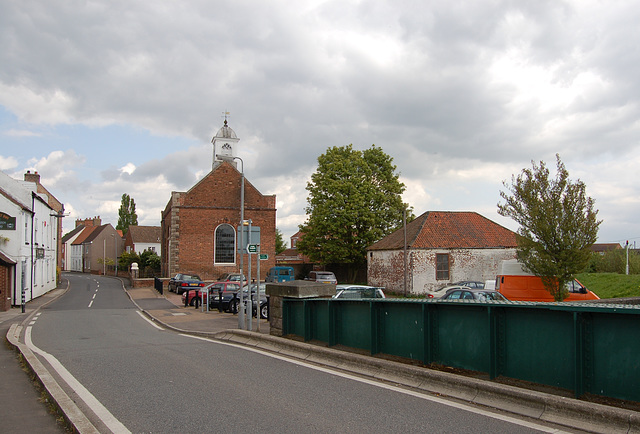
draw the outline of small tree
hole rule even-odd
[[[275,252],[277,255],[285,251],[287,247],[284,241],[282,233],[279,229],[276,228]]]
[[[135,227],[138,223],[137,218],[135,202],[128,194],[123,194],[121,200],[121,205],[119,209],[119,217],[116,229],[121,230],[125,233],[128,231],[129,226],[134,225]]]
[[[307,221],[299,229],[305,234],[297,244],[297,248],[315,262],[326,264],[348,264],[350,274],[349,279],[353,281],[359,268],[366,264],[366,248],[402,225],[402,216],[405,205],[402,201],[401,195],[406,188],[399,180],[392,158],[375,145],[365,151],[356,151],[350,146],[329,148],[326,153],[318,157],[318,168],[307,185],[308,196],[306,209]]]
[[[141,260],[137,253],[133,252],[128,252],[124,251],[121,255],[119,259],[119,264],[120,268],[127,270],[128,270],[130,265],[135,262],[136,263],[140,264]]]
[[[550,179],[548,169],[543,161],[538,167],[532,160],[533,169],[524,169],[518,177],[512,176],[511,185],[503,183],[508,190],[499,192],[505,203],[498,203],[498,214],[512,218],[519,224],[517,258],[529,270],[534,274],[541,277],[546,288],[557,301],[563,301],[568,295],[566,283],[573,279],[574,274],[583,271],[591,255],[590,247],[597,239],[598,228],[601,222],[596,219],[598,211],[593,209],[594,201],[586,195],[586,185],[581,181],[571,182],[567,170],[557,154],[557,174],[555,179]]]
[[[139,254],[140,262],[139,264],[141,269],[144,276],[154,275],[160,271],[161,266],[161,262],[160,258],[155,251],[152,251],[148,249]]]

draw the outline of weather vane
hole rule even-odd
[[[225,122],[225,126],[227,123],[227,118],[230,117],[230,112],[226,111],[222,112],[223,114],[223,115]]]

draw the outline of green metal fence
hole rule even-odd
[[[373,355],[386,354],[422,362],[427,365],[432,363],[486,373],[492,378],[502,376],[572,390],[578,397],[586,393],[640,402],[640,307],[633,306],[559,303],[445,301],[379,300],[283,299],[283,333],[326,343],[330,346],[340,345],[368,351]]]

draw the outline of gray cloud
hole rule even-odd
[[[305,205],[305,182],[316,166],[317,157],[329,147],[351,144],[360,149],[376,144],[390,154],[409,187],[408,194],[417,213],[434,208],[486,210],[488,217],[498,219],[495,207],[502,180],[530,165],[530,160],[552,162],[559,151],[571,173],[578,173],[601,196],[597,202],[616,228],[602,230],[610,240],[625,230],[640,235],[640,227],[631,213],[639,193],[635,181],[602,175],[640,162],[638,152],[640,106],[638,31],[640,11],[632,2],[537,1],[419,2],[218,2],[192,1],[176,3],[97,1],[82,5],[31,0],[4,2],[0,19],[0,104],[19,119],[18,125],[8,125],[3,132],[21,131],[20,136],[47,139],[46,126],[55,131],[56,125],[122,126],[149,131],[152,135],[184,137],[188,145],[157,155],[149,144],[147,161],[133,161],[126,147],[118,150],[122,161],[108,168],[79,156],[95,153],[79,147],[61,160],[48,153],[38,156],[39,169],[57,187],[74,194],[73,208],[92,216],[91,206],[101,206],[109,214],[122,193],[131,190],[151,225],[173,190],[185,191],[211,169],[211,138],[222,124],[222,111],[231,111],[230,124],[238,134],[247,177],[265,194],[278,194],[278,219],[287,222],[285,236],[291,235]],[[5,167],[31,167],[4,154],[0,159]],[[79,167],[100,174],[99,180],[87,181]],[[75,193],[90,187],[86,204]],[[129,174],[121,168],[133,162],[136,169]],[[143,199],[145,187],[154,193]]]

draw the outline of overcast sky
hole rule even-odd
[[[160,215],[174,191],[186,191],[211,170],[212,138],[230,112],[229,123],[240,139],[238,146],[247,179],[264,194],[277,194],[277,225],[287,240],[305,220],[306,183],[317,166],[317,157],[331,147],[352,144],[357,150],[377,145],[392,157],[406,189],[404,197],[417,215],[430,210],[475,211],[515,231],[513,221],[496,215],[502,183],[534,162],[545,161],[555,174],[555,153],[559,153],[572,179],[584,181],[602,220],[598,242],[640,242],[640,25],[639,1],[397,1],[138,1],[122,0],[64,1],[0,0],[0,170],[20,180],[26,170],[38,170],[44,185],[63,203],[70,216],[64,220],[65,232],[72,229],[76,218],[99,217],[115,226],[123,192],[135,199],[140,225],[160,225]]]

